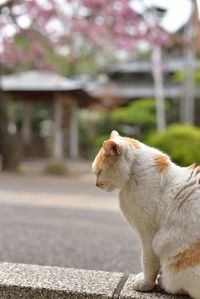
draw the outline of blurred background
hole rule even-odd
[[[113,271],[136,272],[140,270],[139,247],[134,235],[119,212],[116,193],[107,195],[94,187],[95,178],[91,175],[91,163],[102,143],[114,128],[124,135],[136,138],[148,144],[159,148],[170,155],[174,161],[184,166],[195,162],[200,164],[200,59],[200,0],[180,0],[176,2],[176,8],[173,0],[92,0],[0,0],[0,163],[1,167],[0,184],[0,260]]]

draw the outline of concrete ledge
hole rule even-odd
[[[164,299],[187,299],[191,298],[187,296],[169,295],[167,294],[162,290],[158,288],[156,288],[154,292],[144,293],[142,293],[134,291],[132,285],[133,285],[133,281],[134,275],[129,275],[129,276],[122,290],[121,289],[120,297],[118,298],[123,299]]]
[[[164,299],[175,299],[188,298],[183,296],[174,296],[166,295],[158,291],[151,293],[143,293],[135,292],[132,288],[132,283],[133,275],[127,276],[121,273],[112,273],[108,272],[61,268],[55,267],[31,265],[6,263],[0,263],[0,299],[15,299],[19,298],[32,299],[58,299],[56,298],[63,299],[107,299],[111,298],[116,299]]]

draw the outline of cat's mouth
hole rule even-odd
[[[112,186],[104,186],[102,189],[106,192],[110,192],[114,191],[115,188]]]
[[[96,186],[100,189],[101,189],[106,192],[112,192],[115,188],[113,186],[109,185],[110,186],[102,184],[98,184],[98,186],[96,183]]]
[[[99,183],[97,180],[96,185],[97,187],[105,191],[106,192],[111,192],[116,188],[114,187],[110,184],[110,185],[102,183]]]

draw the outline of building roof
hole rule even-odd
[[[106,74],[117,73],[148,73],[152,71],[152,64],[150,60],[134,60],[130,61],[113,65],[110,66],[105,69]],[[172,57],[167,59],[163,59],[163,71],[168,72],[174,72],[185,69],[185,63],[183,58],[179,57]],[[199,61],[195,61],[194,64],[194,68],[200,68],[200,64]]]
[[[14,101],[45,102],[51,102],[55,99],[54,94],[58,93],[62,94],[63,99],[67,97],[72,99],[77,102],[80,107],[87,107],[93,105],[100,104],[101,106],[101,101],[93,96],[87,91],[86,87],[86,83],[87,83],[85,79],[69,79],[49,71],[41,71],[33,70],[31,71],[25,72],[17,74],[7,75],[0,77],[0,81],[1,89],[6,93],[11,94]]]
[[[150,97],[154,97],[155,93],[154,86],[147,83],[142,85],[143,84],[137,85],[133,83],[131,84],[117,84],[109,82],[107,84],[93,88],[90,89],[90,92],[95,96],[101,98],[111,97],[118,98],[123,98],[127,99],[128,98],[132,99],[135,98]],[[164,91],[166,97],[171,98],[175,97],[180,96],[180,95],[182,91],[182,87],[179,85],[173,85],[175,86],[170,85],[172,86],[165,86]]]
[[[3,91],[69,91],[78,90],[83,88],[83,81],[79,80],[68,79],[64,77],[49,71],[43,71],[34,70],[30,71],[17,74],[5,75],[1,77],[1,85]]]
[[[141,98],[155,98],[155,90],[153,84],[146,83],[144,84],[134,84],[134,82],[131,84],[117,84],[110,80],[107,84],[99,85],[91,84],[88,89],[92,96],[102,99],[102,104],[109,106],[113,105],[112,99],[116,100],[119,99],[119,103],[122,105],[127,103],[131,100]],[[164,94],[165,98],[171,98],[180,97],[184,92],[184,87],[181,85],[172,84],[164,85]],[[195,87],[195,93],[197,97],[200,93],[200,89]]]

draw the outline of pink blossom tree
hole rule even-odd
[[[50,1],[52,0],[45,1],[35,0],[37,1],[29,0],[25,1],[11,0],[5,0],[5,3],[1,10],[0,19],[0,25],[1,29],[0,36],[1,47],[0,58],[0,63],[8,68],[12,68],[17,62],[21,63],[32,62],[33,66],[37,68],[49,68],[50,64],[45,60],[45,50],[48,48],[56,49],[57,45],[62,45],[68,37],[63,35],[59,27],[54,24],[59,21],[59,13],[56,6],[56,1]],[[16,42],[22,38],[22,43]]]
[[[78,58],[78,49],[83,39],[100,52],[106,54],[122,49],[131,54],[139,40],[145,40],[149,42],[151,46],[168,42],[168,36],[155,22],[151,22],[134,11],[129,0],[62,0],[28,0],[24,1],[16,0],[5,0],[4,8],[1,10],[0,19],[0,24],[1,30],[0,37],[0,41],[2,45],[0,55],[0,62],[8,67],[12,67],[17,62],[33,61],[34,66],[40,68],[45,68],[49,66],[45,60],[45,48],[38,37],[44,37],[47,45],[56,51],[60,51],[65,48],[70,52],[73,57]],[[15,42],[15,38],[21,36],[26,40],[26,46],[23,47]]]
[[[109,1],[103,0],[79,0],[76,13],[72,15],[72,27],[75,31],[79,32],[92,43],[94,47],[98,48],[102,51],[106,51],[110,49],[123,49],[126,51],[131,53],[135,48],[138,41],[143,40],[148,41],[151,46],[158,44],[164,44],[169,43],[168,34],[161,29],[151,18],[151,21],[148,15],[147,19],[144,15],[139,15],[133,8],[130,0],[113,0]],[[132,2],[137,2],[137,0],[133,0]]]

